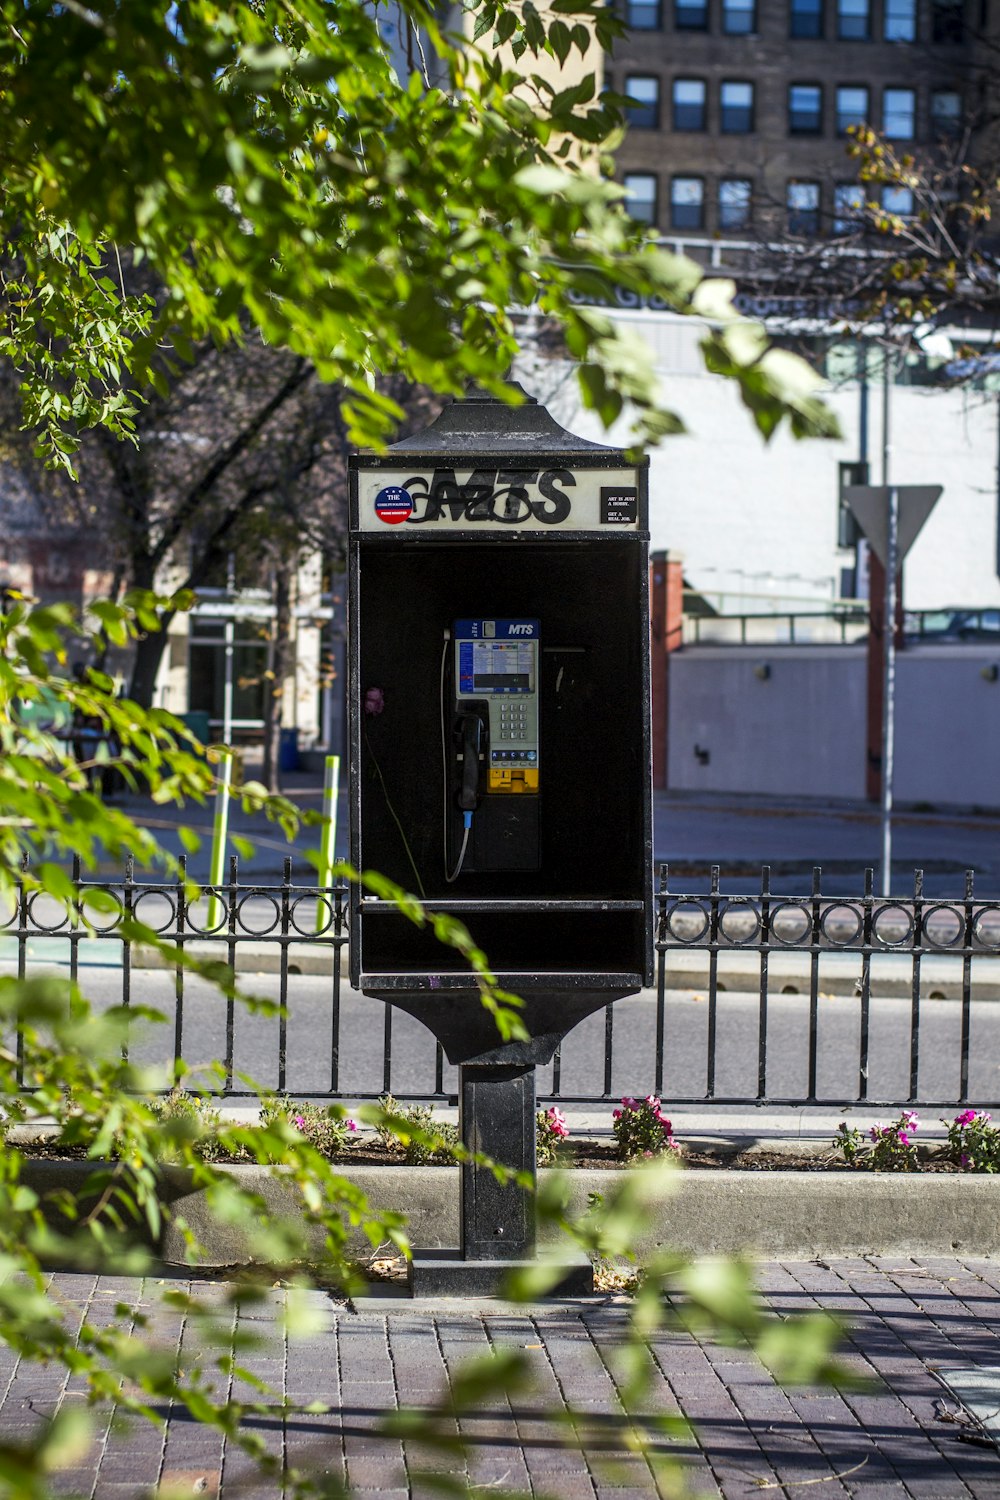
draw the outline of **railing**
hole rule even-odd
[[[685,613],[683,619],[683,644],[851,644],[866,640],[869,629],[868,605],[865,600],[821,610],[764,610],[714,614]],[[904,636],[909,643],[985,643],[1000,647],[1000,610],[996,606],[970,609],[940,609],[906,610],[904,617]]]
[[[683,621],[684,644],[801,644],[852,643],[866,636],[869,628],[867,603],[820,611],[746,612],[723,615],[705,615],[685,614]]]
[[[818,866],[806,895],[772,892],[768,866],[754,895],[726,893],[714,866],[707,891],[674,893],[663,865],[656,881],[656,989],[618,1002],[574,1029],[539,1080],[540,1097],[589,1106],[650,1090],[678,1104],[705,1104],[994,1106],[1000,1095],[1000,904],[975,897],[972,871],[956,899],[925,898],[921,871],[907,897],[879,898],[868,869],[860,897],[825,896]],[[233,1099],[253,1097],[248,1077],[300,1098],[363,1100],[388,1092],[405,1099],[455,1100],[456,1075],[427,1031],[410,1017],[342,985],[342,956],[347,940],[346,885],[320,889],[293,883],[288,859],[280,884],[241,883],[235,857],[227,885],[205,888],[191,902],[183,877],[172,883],[137,881],[129,864],[121,881],[85,879],[73,866],[74,901],[64,906],[21,885],[0,917],[0,966],[20,976],[56,965],[84,987],[96,1007],[150,1005],[167,1017],[170,1036],[136,1035],[134,1058],[163,1066],[186,1058],[189,1086],[216,1090]],[[243,988],[277,1004],[277,1014],[259,1014],[224,996],[179,960],[182,949],[226,960]],[[133,919],[153,929],[166,954],[131,940]]]

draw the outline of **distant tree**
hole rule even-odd
[[[99,425],[81,434],[76,460],[78,484],[59,471],[46,473],[29,440],[8,448],[8,459],[45,495],[51,513],[97,539],[111,572],[113,598],[131,589],[194,591],[224,572],[228,555],[237,553],[250,560],[257,579],[266,584],[276,569],[285,577],[296,559],[312,549],[335,555],[342,550],[346,529],[346,459],[350,446],[343,385],[322,383],[306,358],[270,348],[252,335],[241,344],[200,342],[187,362],[160,361],[155,389],[134,411],[135,446]],[[131,656],[129,696],[149,707],[165,646],[170,607],[161,610],[161,630],[139,634]],[[428,391],[398,376],[381,380],[380,390],[412,425],[421,425],[440,407]]]

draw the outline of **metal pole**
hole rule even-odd
[[[228,820],[234,756],[232,749],[227,747],[221,751],[219,775],[217,779],[209,883],[214,887],[221,887],[225,880],[225,860],[228,829]],[[218,897],[213,894],[209,901],[207,924],[209,931],[222,924],[225,909]]]
[[[234,650],[235,631],[233,618],[229,617],[225,624],[225,644],[224,648],[225,668],[223,702],[223,714],[222,737],[224,744],[231,745],[233,728]]]
[[[337,826],[340,755],[326,755],[325,760],[323,800],[322,807],[324,819],[322,831],[319,872],[319,885],[321,889],[331,887],[333,880],[333,873],[336,857],[335,851]],[[332,927],[333,907],[331,897],[325,899],[321,896],[317,901],[316,920],[316,931],[321,932]]]
[[[884,656],[881,793],[882,853],[882,895],[890,896],[892,857],[892,809],[894,742],[895,632],[897,596],[899,506],[897,489],[889,484],[890,454],[890,351],[887,345],[884,350],[882,433],[882,484],[888,487],[888,537],[885,576],[883,633],[884,637]]]

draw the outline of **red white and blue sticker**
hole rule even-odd
[[[412,498],[406,489],[398,486],[389,486],[382,489],[377,493],[374,503],[376,515],[384,523],[394,525],[406,521],[412,513],[414,507]]]

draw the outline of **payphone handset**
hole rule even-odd
[[[535,619],[463,619],[455,622],[453,631],[455,712],[487,710],[488,718],[480,754],[484,756],[486,776],[480,782],[484,795],[536,793],[539,788],[538,685],[539,620]]]

